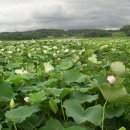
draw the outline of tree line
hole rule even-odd
[[[121,28],[120,29],[115,31],[111,30],[92,29],[76,29],[70,30],[54,29],[43,29],[30,31],[20,32],[4,32],[0,33],[0,40],[27,40],[36,39],[53,38],[72,38],[70,37],[79,38],[96,37],[112,37],[114,33],[115,34],[120,37],[120,35],[122,35],[121,31],[122,32],[126,35],[124,36],[130,36],[130,25],[126,25],[128,26],[125,26]]]
[[[128,37],[130,36],[130,25],[125,25],[127,26],[124,26],[119,30],[125,32]]]
[[[21,32],[6,32],[0,33],[0,40],[28,40],[35,39],[52,38],[62,38],[73,37],[77,38],[94,37],[111,37],[112,35],[112,33],[106,30],[92,29],[83,29],[73,30],[69,30],[65,31],[67,30],[55,29],[42,29],[38,30],[31,31]]]

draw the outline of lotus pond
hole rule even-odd
[[[0,130],[129,130],[130,128],[130,39],[126,38],[120,39],[108,39],[103,39],[66,40],[41,40],[19,41],[1,41],[0,44]]]

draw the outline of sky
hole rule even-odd
[[[86,29],[90,28],[105,29],[117,29],[121,27],[122,26],[130,24],[130,0],[0,0],[0,32],[24,31],[40,29],[66,29],[64,30],[73,29]]]

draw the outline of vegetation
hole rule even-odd
[[[123,37],[127,37],[126,33],[122,31],[118,31],[120,30],[116,31],[112,31],[112,37],[117,37],[118,38]]]
[[[125,129],[129,130],[130,126],[130,60],[130,39],[126,38],[118,39],[106,38],[104,39],[69,40],[47,40],[13,41],[0,41],[0,129],[3,130],[125,130]]]
[[[123,27],[120,29],[120,30],[126,33],[127,36],[130,36],[130,25],[128,25]]]
[[[59,38],[74,37],[78,37],[82,38],[87,37],[108,37],[112,36],[112,33],[104,30],[89,29],[75,30],[70,30],[66,31],[57,29],[43,29],[39,30],[32,31],[22,32],[6,32],[0,33],[0,39],[3,40],[27,40],[36,39],[51,38]]]
[[[50,39],[57,38],[88,38],[92,37],[90,38],[97,37],[124,37],[128,36],[129,38],[130,34],[130,25],[128,25],[123,27],[119,30],[108,30],[92,29],[82,29],[68,30],[64,31],[66,30],[54,29],[43,29],[31,31],[21,32],[4,32],[0,33],[0,40],[24,40],[41,39],[45,39],[50,38],[48,39],[52,38]]]

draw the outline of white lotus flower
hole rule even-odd
[[[28,103],[29,101],[29,97],[26,97],[25,96],[24,101]]]
[[[69,49],[64,50],[65,53],[68,53],[69,51]]]
[[[23,69],[16,69],[15,72],[17,74],[22,74],[20,75],[24,74],[27,74],[28,72],[22,68]]]
[[[54,68],[49,62],[45,62],[47,63],[44,63],[45,72],[47,73],[54,70]]]

